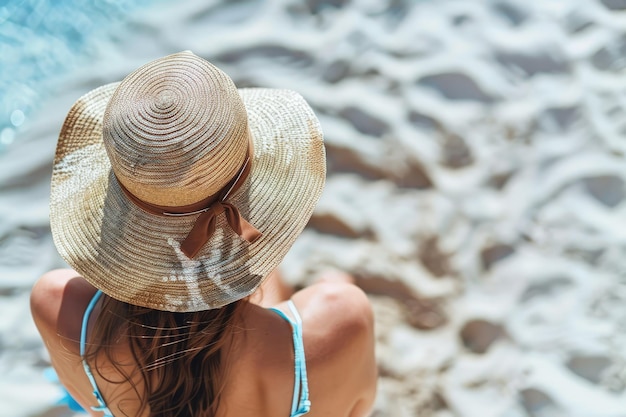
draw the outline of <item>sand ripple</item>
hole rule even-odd
[[[28,320],[27,291],[38,274],[60,263],[54,252],[47,226],[47,183],[56,133],[71,102],[90,88],[116,80],[143,63],[166,53],[189,49],[209,59],[233,76],[237,85],[289,88],[299,91],[314,107],[325,130],[329,165],[328,186],[310,224],[283,266],[290,282],[305,284],[326,267],[350,270],[373,300],[377,316],[378,355],[381,377],[375,416],[626,416],[626,109],[625,92],[626,6],[618,0],[568,2],[488,0],[461,2],[275,0],[266,2],[183,1],[146,10],[132,18],[129,26],[97,44],[90,64],[68,77],[58,95],[44,104],[39,117],[23,129],[19,144],[0,157],[0,316],[0,401],[16,416],[48,411],[51,393],[38,402],[9,393],[44,384],[38,376],[47,359]]]

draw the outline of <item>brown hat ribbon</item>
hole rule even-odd
[[[124,193],[135,205],[152,214],[164,216],[184,216],[200,214],[190,232],[180,246],[182,252],[190,258],[194,257],[212,236],[216,228],[216,217],[225,212],[226,219],[232,230],[251,244],[262,236],[261,232],[244,219],[237,208],[232,204],[225,201],[229,196],[243,185],[251,169],[252,142],[250,144],[244,163],[232,180],[218,192],[194,204],[183,206],[160,206],[143,201],[134,195],[118,180],[120,187]]]

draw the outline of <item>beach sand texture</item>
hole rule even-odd
[[[91,89],[120,79],[135,68],[157,57],[187,49],[209,60],[231,75],[237,85],[288,88],[300,92],[317,112],[325,133],[329,169],[326,189],[310,223],[284,262],[283,271],[290,284],[305,285],[324,269],[335,268],[351,272],[371,298],[375,311],[380,383],[373,416],[502,417],[626,417],[626,2],[618,0],[545,1],[541,0],[412,1],[408,0],[270,0],[262,2],[182,1],[143,8],[132,13],[127,22],[93,40],[77,68],[66,72],[21,127],[14,142],[0,156],[0,417],[70,416],[74,413],[57,404],[59,389],[41,375],[49,363],[28,311],[29,288],[41,273],[63,265],[53,246],[48,221],[49,180],[57,133],[72,102]]]

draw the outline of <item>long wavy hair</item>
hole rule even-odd
[[[140,399],[142,404],[136,415],[141,415],[148,405],[152,417],[173,417],[212,416],[216,414],[226,370],[222,361],[222,353],[228,349],[238,318],[248,301],[241,300],[218,309],[186,313],[172,313],[131,305],[103,295],[101,312],[97,318],[97,325],[90,333],[89,342],[86,347],[85,358],[101,377],[109,383],[129,382]],[[141,384],[137,384],[137,377],[126,371],[113,352],[118,340],[127,340],[141,379]],[[110,363],[121,378],[105,377],[98,369],[98,364],[103,360]]]

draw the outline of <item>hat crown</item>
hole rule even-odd
[[[189,52],[182,52],[148,63],[127,76],[119,85],[108,104],[103,119],[103,141],[116,177],[133,195],[146,202],[162,206],[182,206],[198,202],[222,189],[241,168],[248,149],[248,120],[244,104],[232,80],[215,66]]]

